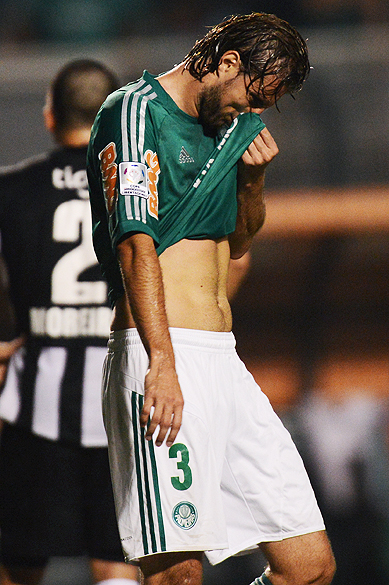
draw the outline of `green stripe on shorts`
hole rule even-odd
[[[141,464],[139,456],[140,451],[139,446],[138,430],[140,426],[139,419],[138,399],[139,395],[132,393],[132,413],[133,421],[132,419],[134,440],[134,449],[136,470],[138,491],[139,508],[142,530],[143,549],[146,556],[149,552],[148,547],[146,525],[143,504],[144,499],[141,472]]]
[[[144,400],[143,396],[133,392],[132,395],[132,407],[135,461],[137,478],[138,495],[140,516],[142,531],[142,538],[144,554],[157,553],[166,551],[166,541],[158,479],[158,474],[153,441],[146,441],[145,436],[145,429],[140,426],[139,416],[142,409]],[[156,513],[158,527],[157,531],[154,519]],[[147,526],[148,519],[149,529]]]

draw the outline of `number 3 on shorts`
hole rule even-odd
[[[179,476],[175,476],[171,477],[171,482],[174,488],[181,491],[188,489],[192,484],[192,473],[191,469],[188,464],[189,462],[189,452],[187,448],[184,444],[180,443],[175,443],[170,447],[169,452],[169,458],[174,459],[178,459],[178,453],[180,453],[181,457],[176,464],[178,469],[182,470],[183,474],[183,480],[182,482]]]

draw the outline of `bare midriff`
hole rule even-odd
[[[159,258],[162,272],[165,296],[165,303],[169,326],[173,327],[224,332],[231,330],[232,322],[231,311],[226,292],[230,252],[229,244],[227,238],[217,240],[182,240],[165,250]],[[115,304],[112,330],[118,330],[136,327],[127,299],[124,295]]]

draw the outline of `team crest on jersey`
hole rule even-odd
[[[119,187],[121,195],[130,196],[137,196],[145,199],[149,199],[149,194],[147,180],[147,170],[146,165],[138,162],[123,162],[119,164]]]
[[[173,520],[177,526],[184,530],[189,530],[196,524],[198,516],[197,509],[192,503],[185,501],[186,502],[181,502],[174,507],[172,514]]]

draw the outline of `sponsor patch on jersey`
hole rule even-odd
[[[172,514],[173,519],[175,523],[179,527],[184,530],[188,530],[192,528],[196,524],[198,516],[196,507],[192,503],[185,501],[186,502],[181,502],[174,507]]]
[[[146,165],[138,162],[123,162],[119,164],[119,176],[120,194],[127,196],[135,196],[148,199],[149,195],[147,181],[147,169]]]

